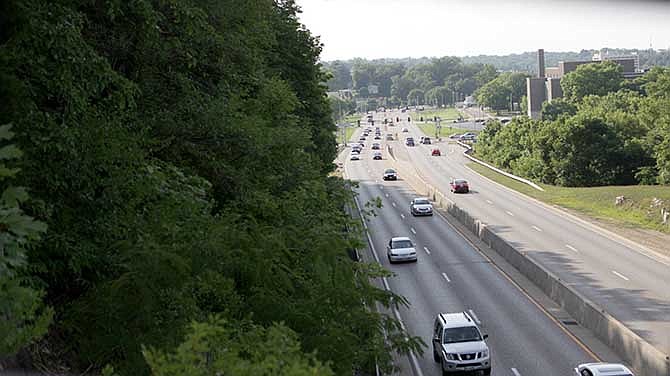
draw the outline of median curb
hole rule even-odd
[[[404,180],[418,193],[431,198],[438,207],[443,209],[467,228],[471,232],[495,251],[538,287],[550,298],[558,304],[580,324],[611,348],[637,371],[641,376],[670,376],[670,357],[650,344],[600,307],[582,295],[537,262],[528,257],[526,253],[515,248],[490,229],[487,224],[473,217],[466,211],[458,206],[435,187],[425,181],[412,166],[392,158],[391,162]]]

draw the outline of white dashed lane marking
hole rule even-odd
[[[427,247],[423,247],[424,250],[429,256],[431,253]]]
[[[511,368],[512,373],[516,376],[521,376],[521,375],[516,368]]]
[[[404,214],[400,214],[400,216],[403,220],[405,218]]]
[[[493,202],[490,200],[486,200],[487,203],[491,205],[493,205]]]
[[[468,310],[468,311],[475,322],[479,325],[481,325],[481,323],[480,321],[472,309]]]
[[[534,225],[533,224],[532,228],[539,232],[540,232],[544,231],[538,227]]]
[[[566,248],[570,249],[571,250],[576,253],[579,253],[579,251],[574,247],[568,244],[566,244]]]
[[[507,214],[511,216],[515,216],[514,215],[512,212],[508,211],[506,211]]]
[[[629,281],[630,279],[622,274],[618,272],[613,270],[612,273],[621,278],[625,280],[625,281]]]
[[[414,228],[410,228],[411,232],[415,235],[416,235],[416,232]]]
[[[442,275],[447,282],[451,282],[451,280],[449,278],[446,274],[447,273],[442,273]]]

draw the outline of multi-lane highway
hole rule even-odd
[[[375,162],[367,144],[359,161],[350,161],[346,152],[344,165],[346,177],[359,182],[358,199],[362,203],[377,197],[382,199],[383,207],[367,221],[372,247],[382,265],[396,274],[387,280],[391,290],[407,298],[412,306],[399,312],[405,326],[412,335],[420,336],[429,346],[424,355],[417,358],[420,375],[440,375],[440,365],[432,360],[431,332],[435,317],[440,312],[466,311],[481,324],[484,333],[489,334],[488,344],[492,351],[493,375],[570,375],[575,364],[595,360],[594,355],[545,312],[468,241],[441,214],[430,217],[413,217],[409,212],[409,201],[416,196],[404,181],[387,182],[381,179],[384,169],[391,166],[385,151],[383,160]],[[386,245],[393,236],[407,236],[412,239],[419,254],[417,263],[390,265],[386,257]]]
[[[470,161],[462,155],[463,149],[456,144],[444,142],[436,144],[407,147],[400,141],[394,143],[395,157],[413,164],[420,176],[444,192],[449,192],[449,182],[452,177],[468,179],[472,192],[466,195],[452,195],[451,199],[475,217],[488,224],[496,233],[561,278],[663,352],[670,353],[670,259],[631,244],[620,238],[510,190],[479,175],[466,166]],[[412,123],[404,122],[393,128],[409,127],[410,133],[399,133],[403,139],[407,135],[417,138],[422,134],[419,128]],[[442,149],[442,157],[432,157],[429,152],[436,147]]]

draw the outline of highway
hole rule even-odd
[[[400,315],[409,333],[421,337],[429,345],[423,356],[417,357],[420,375],[440,375],[440,367],[432,358],[431,336],[432,326],[437,313],[467,311],[479,322],[483,332],[490,336],[487,341],[492,352],[493,375],[570,375],[575,364],[596,360],[594,356],[511,281],[452,226],[445,217],[437,214],[431,217],[412,217],[409,213],[409,201],[416,196],[403,180],[386,182],[381,179],[383,170],[391,166],[385,151],[383,161],[373,161],[369,146],[373,141],[370,135],[359,161],[350,161],[345,151],[344,169],[346,177],[359,182],[358,200],[362,204],[379,196],[384,207],[376,210],[377,215],[367,221],[373,248],[383,266],[396,275],[388,279],[391,290],[406,297],[412,305],[408,309],[400,309]],[[385,245],[392,236],[407,236],[412,239],[419,255],[418,263],[391,264],[386,260]],[[407,369],[402,374],[411,374]]]
[[[458,205],[475,217],[490,225],[496,233],[551,271],[666,354],[670,354],[670,258],[634,246],[615,236],[510,190],[479,175],[465,166],[472,161],[462,156],[463,148],[453,143],[442,142],[437,144],[406,147],[402,141],[392,142],[396,157],[412,164],[423,179],[448,194],[450,178],[464,178],[470,182],[472,193],[462,195],[451,194],[450,198]],[[404,122],[393,128],[393,133],[400,132],[401,127],[409,127],[410,133],[398,133],[402,139],[410,134],[417,139],[423,134],[414,123],[407,124],[405,116]],[[430,151],[437,146],[443,152],[441,157],[430,157]]]

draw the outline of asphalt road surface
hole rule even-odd
[[[666,257],[637,246],[601,229],[573,218],[558,210],[550,208],[488,180],[465,166],[472,161],[462,156],[463,148],[455,144],[444,141],[436,144],[406,147],[402,141],[392,142],[397,158],[410,162],[424,179],[438,188],[444,193],[449,193],[449,178],[464,178],[469,181],[472,193],[460,195],[452,194],[450,198],[476,218],[488,224],[499,235],[558,276],[666,354],[670,354],[670,259]],[[398,128],[409,127],[410,133],[400,133],[402,140],[409,134],[417,140],[423,133],[412,123],[408,124],[405,118]],[[441,157],[430,157],[430,151],[437,146],[443,152]]]
[[[431,331],[435,316],[441,312],[469,312],[481,325],[482,331],[490,336],[487,341],[492,353],[493,375],[564,375],[570,375],[574,366],[579,363],[594,361],[594,356],[559,324],[555,321],[448,223],[446,218],[436,214],[430,217],[413,217],[409,212],[409,201],[416,196],[404,181],[386,182],[381,179],[383,170],[390,166],[385,150],[383,161],[373,161],[368,140],[359,161],[350,161],[346,153],[344,166],[347,177],[360,183],[358,200],[363,203],[380,196],[384,207],[377,210],[377,215],[367,221],[374,249],[383,266],[396,274],[388,280],[391,290],[406,297],[412,306],[399,312],[405,326],[412,335],[420,336],[429,346],[423,355],[417,357],[421,375],[440,375],[440,365],[432,360]],[[393,236],[409,236],[413,241],[419,256],[418,262],[390,265],[386,257],[385,244]],[[412,374],[406,369],[403,374]]]

